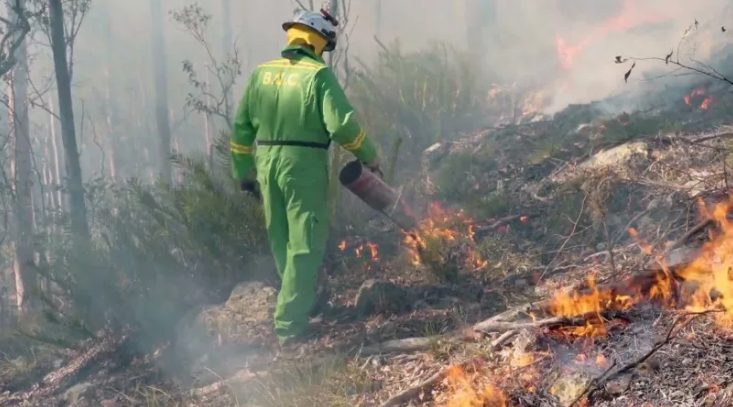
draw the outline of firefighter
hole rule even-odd
[[[270,245],[281,282],[274,318],[275,331],[281,344],[296,342],[304,337],[309,326],[309,317],[316,303],[316,290],[329,232],[328,173],[329,144],[334,141],[364,163],[366,167],[381,175],[377,150],[357,121],[356,115],[334,73],[324,62],[321,54],[335,50],[337,43],[337,21],[325,11],[320,12],[297,12],[293,20],[282,24],[287,36],[287,46],[282,52],[282,57],[258,66],[251,75],[236,115],[230,146],[233,177],[239,181],[243,190],[261,195]]]

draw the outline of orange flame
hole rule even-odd
[[[367,242],[366,244],[369,251],[371,260],[376,262],[380,260],[379,255],[379,246],[376,244],[371,242]]]
[[[704,99],[700,106],[700,109],[705,110],[707,110],[713,102],[714,98],[709,96]]]
[[[570,317],[588,316],[585,325],[577,327],[568,327],[565,331],[574,336],[589,337],[605,336],[608,332],[602,315],[605,310],[627,310],[636,303],[635,299],[627,295],[616,294],[609,289],[599,289],[596,284],[594,275],[590,275],[588,279],[589,293],[560,293],[553,298],[549,307],[549,313],[555,316]]]
[[[733,195],[728,201],[716,205],[711,212],[705,211],[706,216],[713,220],[718,227],[718,230],[711,240],[704,244],[698,257],[690,264],[677,273],[687,282],[696,284],[697,288],[685,301],[689,311],[699,311],[716,308],[720,308],[725,311],[718,319],[724,326],[730,327],[733,322],[733,222],[728,218],[728,214],[733,206]]]
[[[507,407],[507,399],[504,393],[493,384],[486,385],[481,391],[477,390],[474,386],[471,379],[467,376],[462,368],[455,366],[449,369],[446,378],[447,384],[452,394],[444,407]]]
[[[624,0],[623,7],[619,13],[598,26],[575,44],[570,43],[560,36],[556,36],[556,50],[558,58],[562,67],[566,69],[571,69],[577,57],[587,49],[594,43],[603,39],[616,32],[622,32],[645,23],[652,23],[662,21],[669,17],[664,15],[667,11],[662,11],[651,13],[639,9],[638,4],[635,0]]]
[[[585,326],[569,328],[572,334],[580,336],[592,336],[605,335],[607,331],[603,320],[602,313],[609,310],[626,310],[646,299],[654,300],[666,306],[682,306],[690,312],[700,312],[710,310],[721,310],[717,315],[717,320],[722,327],[733,328],[733,223],[728,215],[733,207],[733,194],[727,201],[716,205],[710,211],[703,205],[699,208],[702,215],[712,220],[717,226],[717,231],[710,240],[703,245],[698,256],[688,265],[677,271],[675,276],[660,257],[656,260],[662,267],[662,272],[656,274],[655,279],[650,286],[647,294],[622,295],[615,293],[610,289],[601,289],[596,286],[593,276],[589,276],[590,293],[562,293],[554,297],[548,309],[552,315],[568,317],[591,316]],[[676,281],[674,277],[684,280],[690,289],[677,293],[682,297],[673,301]],[[645,254],[652,255],[654,249],[649,245],[639,241],[640,246]],[[633,229],[629,229],[630,236],[638,239],[638,233]]]
[[[454,246],[465,245],[465,267],[471,270],[476,271],[484,268],[490,263],[481,257],[475,247],[475,228],[474,221],[461,210],[455,212],[447,211],[437,203],[432,203],[428,210],[428,216],[419,224],[417,233],[406,234],[404,240],[409,252],[411,265],[418,267],[423,264],[422,253],[429,244],[437,242],[441,245]]]
[[[354,247],[354,251],[355,257],[360,258],[367,257],[370,261],[375,262],[380,262],[379,249],[379,245],[369,241],[367,241]],[[337,247],[341,252],[345,252],[348,248],[348,243],[344,240],[337,245]]]
[[[707,96],[707,92],[705,86],[701,86],[694,89],[689,94],[684,96],[683,99],[684,103],[688,106],[692,106],[694,105],[698,106],[700,110],[708,110],[714,101],[714,98],[711,96]]]
[[[603,367],[601,368],[607,367],[608,363],[607,359],[606,358],[603,354],[598,354],[596,358],[595,362],[598,367]]]

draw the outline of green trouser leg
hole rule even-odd
[[[258,166],[258,181],[260,185],[264,211],[266,226],[270,246],[274,259],[278,275],[282,281],[286,261],[287,248],[288,240],[288,230],[286,206],[284,197],[277,183],[276,166],[272,165],[272,157],[265,157]]]
[[[268,152],[268,157],[258,171],[267,171],[260,176],[261,180],[266,215],[269,211],[268,229],[271,245],[277,263],[281,264],[283,242],[285,242],[284,267],[280,269],[282,281],[274,317],[276,334],[282,340],[302,334],[308,326],[309,314],[315,304],[316,296],[316,284],[325,252],[328,235],[328,190],[327,157],[326,151],[297,147],[274,148]]]

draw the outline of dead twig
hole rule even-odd
[[[693,236],[709,225],[713,223],[713,219],[705,219],[696,225],[670,246],[667,251],[673,250],[683,245]]]
[[[544,276],[549,270],[562,253],[565,247],[569,242],[575,234],[576,231],[585,209],[586,202],[590,194],[585,193],[584,197],[577,217],[573,223],[573,226],[570,233],[564,241],[556,253],[553,259],[548,264],[544,271],[540,275],[537,281],[541,281]]]
[[[447,367],[439,371],[424,381],[397,394],[389,399],[380,406],[383,407],[391,407],[405,404],[416,398],[422,393],[426,392],[430,389],[437,385],[446,378],[451,370],[458,368],[463,369],[475,363],[478,359],[471,359],[471,360]]]
[[[498,337],[490,343],[489,347],[491,350],[495,350],[501,346],[507,341],[517,334],[519,331],[515,330],[511,330],[505,332]]]

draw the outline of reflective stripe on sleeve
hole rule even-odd
[[[363,144],[366,139],[366,134],[364,130],[362,129],[355,139],[350,143],[346,144],[343,145],[344,148],[349,151],[353,151],[357,150],[362,147]]]
[[[254,150],[255,149],[251,146],[247,146],[233,142],[230,142],[230,146],[231,152],[235,153],[236,154],[252,154]]]

